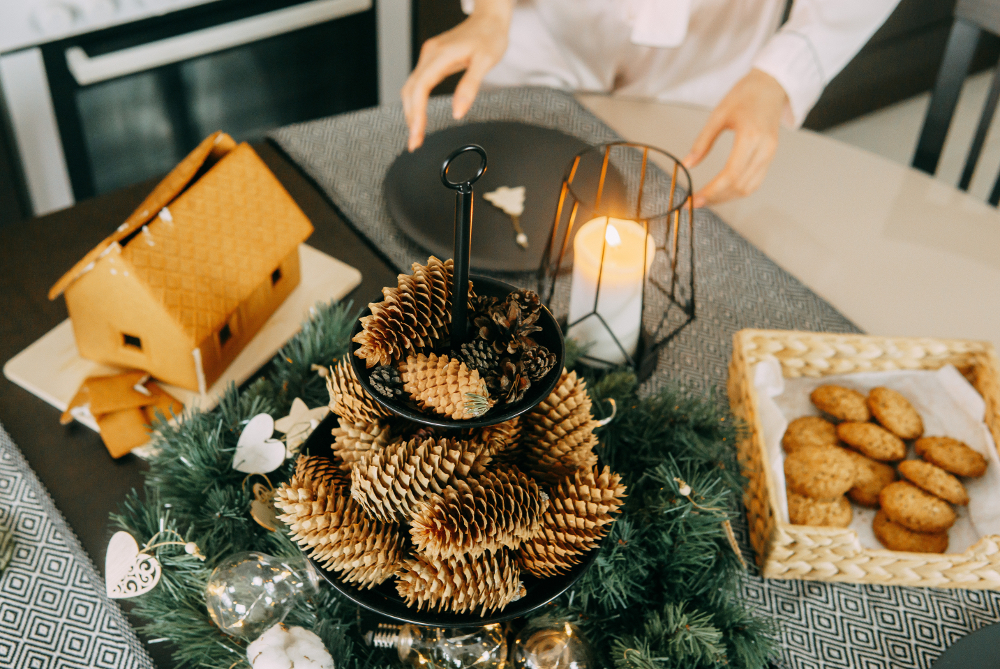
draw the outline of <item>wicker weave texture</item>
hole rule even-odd
[[[985,536],[963,553],[938,555],[863,548],[853,529],[803,526],[785,523],[778,512],[775,486],[766,452],[753,379],[753,366],[762,360],[777,359],[786,378],[911,369],[936,369],[951,363],[963,373],[986,401],[985,421],[996,443],[1000,442],[1000,364],[992,345],[985,342],[923,338],[894,338],[859,335],[747,329],[736,332],[729,372],[728,391],[733,412],[747,423],[749,429],[738,450],[741,466],[749,481],[745,497],[751,541],[764,577],[935,587],[1000,589],[1000,536]]]

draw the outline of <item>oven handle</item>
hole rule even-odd
[[[344,16],[368,10],[372,5],[372,0],[316,0],[311,2],[261,14],[232,22],[97,56],[91,57],[79,46],[66,48],[65,55],[68,68],[79,86],[85,86],[175,63],[294,31]]]

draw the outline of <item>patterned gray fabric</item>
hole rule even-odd
[[[780,621],[781,663],[796,669],[827,667],[926,668],[957,638],[1000,618],[1000,593],[772,580],[751,573],[745,581],[743,597]],[[709,210],[698,210],[695,216],[695,261],[697,317],[661,352],[657,370],[642,389],[648,392],[671,382],[698,394],[718,390],[723,401],[733,333],[747,327],[857,333],[856,326],[731,229]],[[322,188],[351,223],[400,269],[427,258],[428,253],[404,236],[390,218],[380,186],[392,160],[405,149],[406,131],[401,107],[395,106],[353,113],[280,129],[271,137]],[[468,121],[503,120],[520,121],[558,129],[594,144],[619,138],[565,92],[537,88],[515,88],[481,94],[468,117]],[[429,104],[429,132],[452,125],[449,98],[437,98]],[[744,525],[738,532],[746,554],[751,555]],[[508,277],[523,285],[525,277]]]
[[[13,559],[0,576],[0,666],[21,669],[152,669],[153,663],[116,603],[106,597],[103,580],[44,488],[6,432],[0,427],[0,528],[13,530]]]

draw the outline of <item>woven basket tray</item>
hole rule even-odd
[[[727,388],[733,412],[745,421],[749,428],[739,447],[739,459],[749,483],[745,496],[751,541],[765,578],[802,579],[897,585],[1000,589],[1000,536],[985,536],[963,553],[949,554],[912,553],[862,547],[856,532],[845,528],[801,526],[784,522],[778,508],[774,482],[763,439],[756,391],[753,385],[753,366],[762,360],[777,359],[786,378],[907,369],[936,369],[950,363],[956,366],[985,399],[986,413],[984,419],[996,443],[1000,445],[1000,365],[994,348],[989,343],[973,341],[883,337],[749,329],[736,332]]]

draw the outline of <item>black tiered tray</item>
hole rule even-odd
[[[522,579],[527,592],[524,597],[507,605],[503,610],[481,616],[476,613],[459,614],[420,610],[408,607],[396,591],[395,579],[391,579],[371,589],[362,590],[352,584],[344,582],[336,571],[324,569],[316,560],[309,560],[326,581],[342,595],[363,608],[401,622],[427,626],[456,628],[481,626],[510,620],[524,616],[554,599],[570,588],[579,580],[595,561],[600,550],[599,546],[580,557],[582,561],[565,574],[542,579],[524,573]],[[337,417],[331,413],[320,423],[303,446],[303,454],[332,457],[332,429],[337,427]]]

